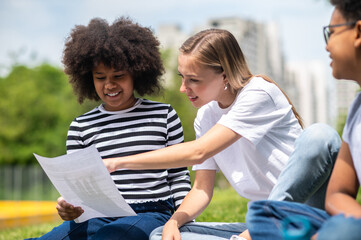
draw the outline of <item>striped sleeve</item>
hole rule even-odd
[[[175,144],[180,143],[184,141],[183,130],[180,119],[179,118],[175,110],[170,106],[169,107],[168,111],[167,124],[168,135],[167,140],[167,146],[170,146]]]
[[[173,197],[176,209],[179,207],[185,197],[191,189],[191,186],[189,172],[188,170],[185,166],[184,168],[168,169],[168,180]]]
[[[70,125],[69,128],[67,136],[66,144],[67,154],[74,152],[81,149],[85,148],[84,144],[80,135],[80,131],[78,122],[75,118]]]
[[[177,168],[175,169],[168,169],[168,177],[167,179],[169,183],[170,187],[174,200],[175,207],[178,208],[182,202],[184,198],[190,190],[191,188],[189,173],[188,168]],[[168,137],[167,146],[168,146],[180,143],[184,141],[183,131],[181,123],[179,118],[175,110],[170,106],[169,107],[167,124],[168,130]]]

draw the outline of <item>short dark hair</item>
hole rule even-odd
[[[346,21],[356,21],[361,20],[361,1],[359,0],[330,0],[331,4],[341,12]]]
[[[100,99],[95,90],[92,75],[92,70],[101,62],[106,66],[121,70],[128,70],[133,79],[135,91],[141,96],[148,94],[158,93],[161,88],[161,84],[160,79],[163,74],[164,69],[159,50],[159,42],[155,37],[150,29],[133,22],[128,18],[123,17],[118,19],[110,26],[106,20],[97,18],[92,19],[87,26],[81,25],[76,25],[72,30],[70,35],[66,40],[63,56],[64,71],[70,78],[69,80],[80,103],[87,99],[99,101]]]

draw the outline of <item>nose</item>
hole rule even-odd
[[[180,90],[181,93],[186,93],[187,89],[186,84],[185,86],[185,82],[183,79],[182,82],[179,90]]]
[[[116,87],[115,83],[109,78],[107,78],[105,84],[105,88],[110,89],[112,89]]]

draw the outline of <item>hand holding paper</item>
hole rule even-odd
[[[57,200],[57,204],[56,208],[58,212],[58,214],[64,221],[68,221],[73,220],[77,218],[84,213],[84,211],[81,207],[77,206],[73,206],[73,205],[65,201],[66,200],[62,197],[59,197]]]
[[[136,215],[132,208],[126,203],[116,187],[97,150],[94,146],[91,146],[73,153],[53,158],[47,158],[34,154],[42,167],[55,187],[65,200],[74,206],[80,206],[85,212],[74,221],[78,222],[82,222],[94,217],[111,217],[132,216]]]

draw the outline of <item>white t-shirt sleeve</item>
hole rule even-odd
[[[275,126],[280,122],[291,109],[291,105],[280,107],[276,106],[275,102],[279,102],[277,98],[283,98],[287,101],[282,92],[275,88],[271,90],[273,99],[270,94],[263,89],[259,88],[250,88],[241,93],[228,113],[222,116],[218,123],[227,127],[244,137],[255,145],[257,145],[262,138]]]

